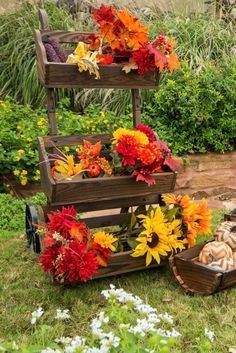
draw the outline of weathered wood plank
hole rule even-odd
[[[99,67],[100,79],[95,79],[95,77],[87,72],[79,72],[76,64],[60,63],[47,63],[45,66],[45,78],[44,83],[45,87],[62,88],[156,88],[158,84],[159,78],[158,72],[150,72],[142,76],[137,74],[136,69],[127,74],[122,69],[123,65],[119,64],[103,65]]]
[[[70,146],[75,145],[75,146],[83,143],[83,140],[87,140],[94,144],[95,143],[99,141],[103,144],[110,144],[111,140],[111,134],[79,134],[81,135],[60,136],[46,136],[42,138],[44,142],[45,148],[54,147]]]
[[[52,187],[55,192],[56,197],[51,200],[51,203],[72,203],[94,202],[104,200],[114,200],[114,208],[115,206],[115,200],[123,197],[126,198],[134,196],[147,196],[154,193],[159,194],[173,191],[173,187],[175,183],[175,173],[170,172],[166,173],[160,173],[153,175],[156,182],[156,184],[149,186],[143,182],[136,182],[135,178],[131,176],[117,176],[88,179],[83,179],[80,181],[64,181],[58,182]]]
[[[88,32],[70,31],[64,31],[58,30],[54,31],[50,30],[41,30],[42,41],[45,42],[47,42],[49,37],[55,39],[59,41],[59,43],[70,43],[75,44],[79,42],[79,39],[81,42],[81,36],[83,36],[83,42],[87,43],[86,36],[93,34],[92,32]]]

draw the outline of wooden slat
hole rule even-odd
[[[101,278],[118,275],[125,273],[133,272],[135,271],[148,269],[165,266],[168,262],[164,261],[159,264],[155,261],[154,263],[154,261],[148,266],[146,266],[146,257],[131,257],[131,255],[132,251],[128,251],[121,253],[113,254],[112,258],[108,260],[108,266],[106,267],[100,268],[98,273],[92,277],[94,278],[93,279]]]
[[[60,88],[131,88],[156,88],[158,84],[159,78],[158,72],[150,72],[142,76],[137,74],[136,69],[127,74],[122,70],[123,65],[119,64],[103,65],[99,67],[100,79],[95,79],[94,75],[91,75],[87,72],[79,72],[76,64],[60,63],[49,63],[45,65],[45,79],[44,81],[45,87]]]
[[[43,9],[39,9],[39,19],[41,24],[41,28],[44,30],[49,30],[49,22],[47,12]]]
[[[45,69],[45,65],[48,61],[47,60],[45,48],[41,39],[41,34],[39,30],[35,30],[34,32],[36,51],[37,67],[38,77],[42,84],[43,82],[44,84],[46,71]]]
[[[81,135],[60,136],[46,136],[42,138],[45,146],[45,148],[54,147],[71,146],[81,144],[83,143],[83,140],[87,140],[94,144],[95,143],[99,141],[103,144],[110,144],[111,140],[111,134],[79,134]]]
[[[52,204],[57,203],[78,203],[103,201],[110,200],[114,201],[114,209],[116,206],[116,199],[127,198],[134,196],[147,196],[154,193],[159,194],[173,191],[173,187],[175,183],[175,174],[171,172],[167,173],[161,173],[153,175],[156,182],[156,184],[149,186],[143,182],[136,182],[135,178],[131,176],[118,176],[84,179],[80,181],[72,181],[68,182],[61,181],[53,185],[53,189],[55,196],[51,201]]]
[[[41,30],[42,41],[45,42],[47,42],[49,37],[57,40],[61,43],[78,43],[79,39],[79,37],[84,36],[86,37],[87,36],[94,33],[90,32],[86,32],[72,31],[64,31],[56,30],[58,31],[46,30]],[[82,41],[86,43],[86,38],[85,37]]]
[[[92,217],[81,218],[81,221],[85,222],[89,228],[93,229],[94,228],[106,227],[110,226],[121,225],[125,223],[130,221],[132,213],[121,213],[119,214],[110,214],[102,216]]]
[[[121,199],[116,199],[115,202],[115,207],[114,205],[114,200],[98,201],[94,202],[74,203],[73,205],[77,210],[79,212],[88,212],[93,211],[110,209],[114,208],[119,208],[135,206],[144,205],[158,204],[160,201],[160,195],[158,194],[151,194],[153,195],[141,196],[134,196],[126,198],[122,197]],[[67,206],[72,204],[63,202],[63,204],[51,203],[49,203],[49,209],[51,210],[55,210],[62,207],[63,206]]]

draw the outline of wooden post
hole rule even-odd
[[[140,90],[138,89],[131,89],[132,96],[132,100],[133,116],[133,126],[136,127],[139,123],[140,125],[141,119],[141,107]]]
[[[43,9],[39,9],[39,18],[41,25],[41,29],[44,30],[48,30],[50,29],[49,25],[49,22],[47,12]]]
[[[47,88],[47,112],[49,124],[49,134],[52,135],[56,135],[57,133],[57,132],[56,113],[54,112],[56,111],[55,100],[54,89],[52,88]]]

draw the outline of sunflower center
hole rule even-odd
[[[159,236],[154,232],[153,231],[150,235],[152,239],[149,243],[148,245],[151,249],[152,248],[156,247],[159,242]]]

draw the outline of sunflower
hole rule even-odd
[[[166,205],[178,205],[184,207],[182,208],[186,208],[190,206],[191,200],[193,203],[193,200],[190,199],[189,195],[183,195],[185,196],[179,195],[170,194],[166,194],[162,196],[162,200],[164,201]]]
[[[182,226],[182,220],[176,219],[173,220],[173,221],[168,224],[169,233],[168,238],[168,243],[172,250],[173,251],[182,250],[185,248],[185,244],[187,244],[188,243],[186,238],[182,239],[183,235]]]
[[[107,233],[106,233],[103,231],[99,231],[95,233],[94,233],[93,237],[93,241],[97,244],[98,244],[103,248],[109,249],[112,251],[116,251],[116,247],[112,244],[118,240],[118,239],[111,234]]]
[[[142,218],[142,225],[144,229],[139,235],[136,240],[139,243],[134,250],[132,256],[137,257],[142,256],[146,254],[146,267],[150,264],[153,257],[159,264],[161,260],[159,255],[167,256],[171,249],[170,245],[168,243],[168,237],[169,231],[168,227],[166,223],[167,222],[162,212],[160,207],[151,210],[149,215],[140,215],[139,218]]]

